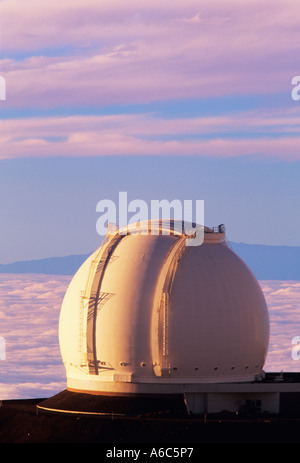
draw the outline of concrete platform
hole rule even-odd
[[[141,395],[127,396],[105,395],[91,394],[65,390],[54,396],[42,401],[37,405],[38,409],[42,411],[68,413],[104,416],[136,417],[139,416],[152,415],[180,417],[187,417],[187,411],[182,394],[169,396],[170,395]]]
[[[225,444],[228,451],[228,444],[233,443],[251,444],[248,448],[257,452],[257,447],[252,443],[300,443],[299,435],[300,417],[281,418],[273,416],[256,418],[227,415],[212,415],[196,417],[174,417],[153,412],[148,414],[128,417],[113,415],[94,415],[47,412],[37,408],[37,404],[45,404],[49,399],[34,399],[28,400],[3,401],[0,410],[0,443],[10,444],[21,443],[70,443],[74,444],[97,443],[97,455],[100,459],[105,456],[107,449],[116,448],[133,448],[172,447],[193,446],[197,462],[203,453],[203,444]],[[28,450],[32,453],[33,448],[29,447],[22,447],[23,452]],[[216,449],[214,445],[213,451],[215,455]]]

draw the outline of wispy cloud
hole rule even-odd
[[[299,132],[299,110],[290,97],[292,77],[297,73],[299,30],[297,19],[298,5],[295,0],[280,1],[272,4],[272,10],[259,0],[245,1],[237,6],[236,0],[210,2],[206,0],[200,3],[195,0],[160,2],[156,0],[150,3],[133,0],[125,3],[121,0],[103,1],[54,1],[48,4],[37,5],[36,1],[6,0],[1,3],[2,38],[0,69],[7,82],[7,99],[3,108],[13,111],[17,109],[37,108],[41,111],[66,111],[71,115],[80,108],[100,108],[152,103],[157,101],[188,100],[257,95],[271,96],[286,95],[286,108],[282,108],[280,118],[264,116],[260,110],[251,115],[232,115],[230,107],[224,108],[225,118],[196,118],[183,121],[178,114],[173,115],[173,121],[163,121],[156,114],[149,118],[146,113],[132,118],[93,119],[95,129],[86,127],[91,118],[63,119],[58,117],[54,120],[16,119],[14,129],[15,137],[7,132],[10,122],[1,122],[1,137],[4,144],[0,158],[55,155],[76,156],[85,153],[89,155],[140,154],[151,154],[230,156],[244,155],[284,157],[289,160],[299,160],[299,144],[296,136]],[[186,135],[191,134],[210,135],[210,139],[188,139]],[[50,123],[52,141],[42,133]],[[230,135],[234,130],[240,134],[239,139]],[[286,135],[285,139],[278,139],[278,131]],[[28,121],[32,127],[22,134]],[[178,141],[177,133],[186,136]],[[83,122],[83,127],[79,129],[77,121]],[[64,139],[57,139],[63,131]]]
[[[235,1],[223,2],[201,2],[201,12],[197,1],[179,2],[143,2],[131,1],[126,3],[115,0],[109,3],[90,0],[86,2],[52,2],[48,5],[39,5],[31,1],[10,0],[2,3],[2,53],[10,58],[1,61],[1,67],[8,80],[8,105],[54,107],[58,104],[92,104],[105,105],[115,103],[147,102],[159,99],[182,98],[195,98],[252,93],[269,94],[276,92],[289,92],[291,78],[295,72],[295,59],[290,59],[297,50],[297,39],[299,32],[297,21],[297,5],[294,0],[272,4],[272,12],[257,0],[237,6]]]
[[[300,118],[292,111],[284,117],[279,114],[263,113],[257,112],[240,112],[234,115],[177,119],[162,118],[154,114],[134,115],[88,116],[51,117],[2,120],[0,139],[2,146],[1,159],[7,159],[30,156],[87,156],[110,155],[191,155],[225,157],[248,156],[279,159],[291,161],[300,159],[298,132],[300,127]]]

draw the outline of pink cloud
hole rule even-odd
[[[297,74],[298,56],[297,44],[300,33],[297,22],[297,5],[294,0],[276,2],[270,10],[265,3],[257,0],[247,1],[237,7],[235,0],[210,2],[206,0],[200,3],[195,0],[160,2],[156,0],[150,3],[133,0],[125,3],[120,0],[104,1],[88,0],[83,4],[80,0],[60,2],[55,0],[49,4],[39,6],[34,0],[12,0],[2,2],[3,51],[29,54],[23,59],[9,58],[0,60],[1,73],[5,75],[7,90],[6,108],[56,108],[60,106],[102,106],[143,103],[159,100],[204,98],[228,95],[275,94],[279,91],[290,96],[292,76]],[[296,103],[290,97],[290,103],[277,114],[260,110],[232,115],[228,110],[226,116],[163,120],[152,113],[136,116],[33,118],[1,121],[0,139],[2,147],[0,159],[33,156],[162,155],[247,156],[280,158],[291,161],[299,160],[299,142],[295,135],[299,133],[299,110]],[[57,48],[55,56],[47,56],[47,49]],[[233,136],[233,132],[243,135],[238,139]],[[253,138],[251,133],[260,134],[260,138]],[[187,135],[195,135],[199,138],[188,139]],[[202,135],[211,135],[210,139],[203,139]],[[275,140],[273,134],[284,136]]]
[[[216,38],[212,38],[213,42],[208,45],[214,51],[210,52],[206,47],[194,45],[194,49],[183,49],[180,54],[180,43],[168,43],[168,45],[135,43],[115,47],[109,50],[100,50],[90,56],[90,51],[81,56],[52,58],[41,57],[20,62],[9,60],[2,62],[2,72],[6,79],[7,93],[6,107],[32,107],[49,108],[62,105],[77,106],[83,105],[102,106],[117,104],[145,103],[158,100],[217,97],[223,95],[268,94],[278,92],[291,93],[291,82],[295,70],[282,61],[280,69],[274,69],[274,62],[269,58],[269,65],[265,66],[266,56],[253,56],[246,64],[243,50],[235,51],[228,57],[226,53],[214,52],[221,48]],[[285,52],[278,60],[284,59]]]
[[[283,159],[288,161],[300,160],[299,139],[292,134],[299,132],[300,118],[292,111],[284,115],[258,111],[256,112],[241,112],[236,115],[179,119],[158,118],[155,114],[134,115],[50,117],[3,120],[0,138],[2,146],[1,159],[38,156],[86,156],[119,155],[190,155],[223,157],[252,156],[258,158]],[[252,132],[261,133],[260,137],[252,138]],[[201,138],[202,135],[210,135],[210,138]],[[273,133],[282,137],[272,138]],[[269,136],[264,135],[265,131],[270,132]],[[244,136],[235,138],[240,133]]]
[[[231,38],[242,35],[248,43],[259,34],[264,44],[272,38],[279,43],[290,27],[297,29],[298,25],[297,21],[298,3],[294,0],[287,0],[274,3],[271,10],[269,5],[258,0],[245,1],[237,7],[236,0],[230,0],[225,3],[221,0],[212,1],[204,0],[200,3],[196,0],[186,0],[183,4],[181,0],[168,0],[164,2],[153,0],[151,4],[137,0],[130,0],[125,3],[123,0],[104,0],[100,2],[96,0],[66,0],[62,2],[55,0],[50,3],[39,4],[34,0],[29,0],[25,2],[21,0],[6,0],[1,3],[1,13],[3,20],[3,37],[6,49],[30,49],[34,50],[38,47],[66,44],[74,44],[79,45],[99,43],[100,38],[105,44],[113,43],[117,40],[136,37],[156,39],[161,42],[161,37],[175,36],[175,31],[179,31],[182,37],[184,33],[194,36],[196,31],[199,36],[204,29],[206,36],[215,34],[216,30],[214,26],[222,26],[230,21],[229,28],[219,30],[220,34],[232,30]],[[279,27],[277,36],[273,35],[274,29]],[[195,28],[191,29],[190,24],[194,24]],[[235,46],[240,47],[240,40]]]
[[[201,2],[201,9],[197,0],[165,2],[146,2],[114,0],[110,2],[80,1],[53,2],[40,6],[34,1],[9,0],[2,3],[3,42],[2,47],[4,51],[29,51],[33,56],[22,61],[10,59],[2,60],[1,67],[7,81],[7,106],[54,107],[58,105],[78,105],[89,104],[100,105],[147,102],[159,99],[182,98],[201,98],[211,96],[242,94],[269,94],[290,91],[290,82],[297,69],[299,31],[297,21],[297,4],[292,0],[286,2],[280,1],[268,8],[260,1],[245,2],[237,7],[235,1]],[[57,57],[41,56],[44,49],[57,47]],[[72,48],[62,56],[58,49]]]

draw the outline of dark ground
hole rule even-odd
[[[175,416],[172,410],[156,411],[149,413],[136,414],[128,417],[113,415],[97,416],[48,412],[37,407],[37,404],[44,405],[49,405],[49,399],[36,399],[32,400],[21,400],[3,401],[0,408],[0,443],[93,443],[111,445],[130,445],[134,448],[139,444],[182,446],[187,444],[197,446],[204,444],[225,443],[300,443],[300,418],[282,419],[274,417],[262,417],[254,419],[249,417],[239,418],[228,415],[224,416],[192,417],[182,414]]]

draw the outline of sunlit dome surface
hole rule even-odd
[[[261,288],[251,271],[226,243],[224,227],[204,228],[204,243],[198,246],[186,246],[186,235],[177,230],[168,235],[161,232],[155,235],[136,233],[135,227],[131,227],[129,234],[123,234],[116,230],[108,233],[105,242],[87,259],[74,276],[65,295],[61,310],[59,325],[59,338],[62,357],[66,368],[67,386],[70,390],[89,391],[98,393],[175,392],[191,384],[252,381],[261,374],[267,353],[269,338],[268,311]]]

